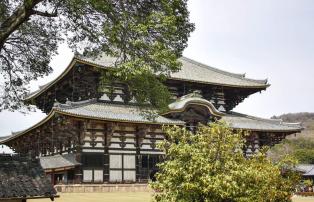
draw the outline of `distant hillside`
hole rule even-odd
[[[305,128],[304,131],[301,132],[301,134],[297,134],[296,138],[302,137],[307,138],[314,138],[314,113],[302,112],[298,113],[291,113],[285,114],[278,116],[274,116],[270,118],[272,118],[281,119],[286,122],[301,122],[303,127]],[[292,136],[289,138],[293,138]]]

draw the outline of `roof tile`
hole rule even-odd
[[[17,156],[1,155],[0,158],[0,199],[15,198],[22,198],[45,197],[49,198],[56,196],[56,192],[51,184],[50,180],[46,177],[44,172],[40,165],[38,160],[31,160]]]
[[[143,114],[143,111],[137,106],[132,105],[116,104],[103,103],[94,101],[95,102],[86,102],[86,104],[82,104],[69,106],[62,104],[54,110],[66,113],[70,115],[84,116],[84,117],[101,119],[117,121],[123,121],[141,123],[145,123],[168,124],[184,124],[184,122],[179,120],[169,119],[165,117],[157,115],[154,119],[150,119]]]
[[[282,132],[299,132],[303,129],[301,125],[298,123],[293,124],[289,123],[282,122],[282,120],[274,119],[266,119],[247,115],[234,112],[229,112],[229,113],[222,117],[221,121],[222,120],[228,123],[232,128],[239,129],[249,130],[260,131]]]

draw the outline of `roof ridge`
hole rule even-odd
[[[314,166],[312,164],[312,167],[307,171],[305,171],[304,175],[310,175],[311,171],[313,171],[314,170]]]
[[[234,73],[222,70],[218,68],[210,66],[205,64],[189,58],[184,56],[183,56],[179,59],[182,59],[192,63],[199,66],[203,68],[211,69],[219,73],[223,73],[231,76],[235,76],[239,78],[244,78],[242,77],[246,74],[244,73],[245,74],[238,73]]]
[[[234,73],[227,71],[214,67],[208,65],[200,62],[198,62],[194,60],[184,56],[183,56],[179,59],[182,59],[186,61],[190,62],[202,68],[210,69],[218,73],[220,73],[228,76],[232,76],[237,78],[254,82],[257,82],[261,84],[266,84],[268,83],[268,79],[255,79],[247,78],[245,77],[246,73],[241,74],[239,73]]]
[[[144,109],[157,110],[155,107],[155,109],[148,105],[142,105],[142,106],[137,103],[132,103],[116,102],[108,102],[101,100],[95,100],[97,101],[92,104],[97,104],[113,106],[126,107],[130,107],[135,108],[140,110]]]
[[[97,103],[97,99],[95,98],[91,98],[93,99],[89,99],[80,101],[67,101],[64,103],[55,102],[53,108],[56,109],[62,109],[60,110],[67,109],[71,109],[80,107],[90,104]]]

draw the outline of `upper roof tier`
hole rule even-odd
[[[242,88],[251,88],[263,90],[267,88],[269,85],[266,80],[257,80],[253,79],[245,78],[245,74],[236,74],[217,69],[209,66],[184,57],[182,57],[179,59],[182,64],[181,70],[170,75],[170,80],[187,81],[197,83],[210,84],[220,86],[224,86]],[[25,100],[29,100],[36,97],[47,90],[55,84],[65,76],[74,67],[76,63],[81,64],[87,64],[95,67],[102,68],[113,68],[115,61],[115,59],[104,54],[100,56],[95,58],[89,57],[85,57],[76,55],[68,66],[57,78],[50,82],[45,85],[41,86],[37,91],[31,93],[25,97]]]
[[[264,88],[269,86],[267,79],[263,80],[257,80],[253,79],[245,78],[245,74],[238,74],[232,73],[215,68],[195,61],[186,57],[182,57],[178,60],[182,63],[181,70],[170,75],[170,79],[190,81],[200,83],[212,84],[216,85],[237,87],[258,88]],[[75,56],[75,58],[81,61],[87,62],[93,65],[104,67],[110,67],[114,66],[116,59],[107,55],[103,54],[99,57],[87,57]]]

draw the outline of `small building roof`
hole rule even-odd
[[[303,176],[314,176],[314,164],[300,164],[296,165],[296,171],[297,171],[301,172]]]
[[[75,154],[71,153],[69,154],[58,155],[50,156],[43,156],[38,159],[40,159],[40,163],[43,169],[46,170],[62,169],[73,168],[76,166],[80,165],[80,163],[76,161],[75,156]]]
[[[53,187],[50,181],[44,172],[40,165],[38,160],[34,160],[32,161],[27,158],[23,157],[6,155],[0,155],[0,200],[9,199],[18,199],[41,198],[52,198],[56,197],[56,191]]]
[[[248,130],[255,131],[276,132],[300,132],[303,128],[300,123],[286,123],[284,122],[280,119],[268,119],[251,116],[239,113],[233,112],[229,112],[224,116],[223,116],[221,120],[224,121],[229,124],[231,128],[238,129]]]
[[[296,165],[296,170],[300,172],[306,173],[314,168],[314,165],[312,164],[300,164]]]

